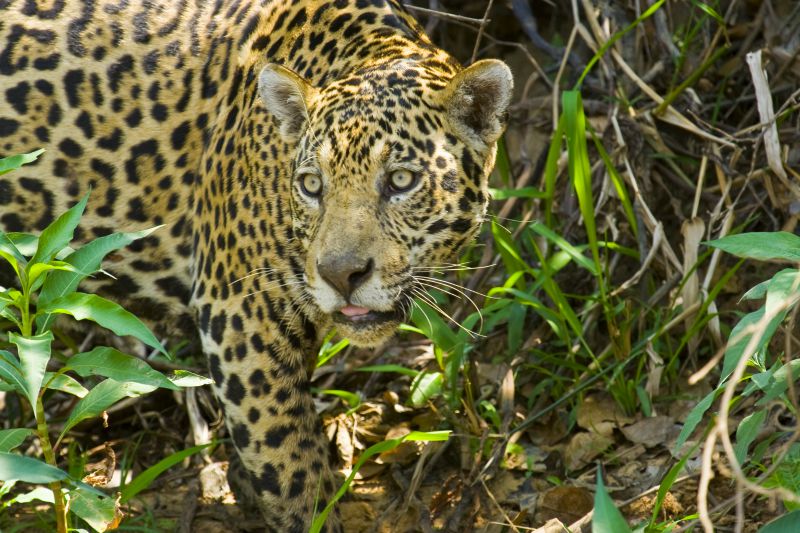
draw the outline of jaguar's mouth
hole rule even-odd
[[[388,311],[378,311],[363,307],[352,305],[348,305],[336,311],[333,315],[334,322],[356,328],[364,328],[372,326],[379,325],[389,322],[398,322],[404,320],[402,314],[395,309]]]

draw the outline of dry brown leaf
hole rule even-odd
[[[622,432],[628,440],[634,443],[642,444],[648,448],[665,444],[674,433],[679,432],[680,428],[675,424],[675,419],[669,416],[663,415],[643,419],[631,425],[622,428]]]
[[[376,463],[383,464],[397,463],[400,464],[407,464],[416,458],[420,453],[423,443],[418,441],[407,441],[401,443],[396,447],[381,453],[375,460]],[[411,430],[408,423],[405,422],[401,424],[393,427],[385,435],[385,440],[389,440],[399,438],[409,434]]]
[[[564,462],[568,470],[577,470],[588,464],[595,458],[604,452],[607,448],[613,444],[614,439],[608,436],[597,433],[585,432],[581,432],[574,435],[570,440],[564,451]]]
[[[586,489],[581,487],[563,486],[558,486],[548,490],[541,496],[537,516],[537,521],[546,521],[554,518],[558,519],[564,523],[571,523],[580,518],[592,510],[593,506],[593,497],[591,492]]]
[[[788,178],[782,162],[780,142],[774,112],[772,97],[765,70],[762,65],[761,50],[747,54],[746,59],[753,81],[760,120],[763,125],[764,144],[768,163],[773,172],[784,180]]]
[[[608,434],[608,424],[603,423],[611,423],[612,428],[628,423],[632,421],[629,417],[624,414],[615,400],[608,394],[601,393],[586,396],[583,401],[579,404],[577,412],[577,423],[580,427],[595,432]]]

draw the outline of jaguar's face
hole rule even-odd
[[[419,276],[429,275],[427,270],[452,260],[476,233],[484,217],[487,201],[487,175],[493,165],[496,141],[511,89],[510,72],[501,62],[475,65],[437,90],[426,87],[417,76],[368,76],[343,80],[321,90],[312,89],[283,69],[267,67],[261,76],[260,89],[269,110],[275,109],[276,97],[286,106],[287,92],[302,103],[303,120],[294,134],[295,157],[292,175],[293,219],[295,234],[305,249],[305,291],[312,302],[335,322],[338,332],[358,345],[376,345],[392,335],[411,308],[413,298],[425,293]],[[283,133],[286,124],[276,112]]]

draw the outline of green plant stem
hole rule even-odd
[[[22,305],[20,309],[21,317],[21,334],[26,337],[31,337],[32,333],[32,322],[30,314],[30,295],[26,287],[23,287]]]
[[[49,434],[45,418],[43,403],[40,395],[37,399],[35,410],[36,410],[37,432],[46,462],[52,466],[56,466],[55,454],[50,441]],[[60,482],[56,481],[49,484],[53,493],[58,533],[67,533],[66,508]]]

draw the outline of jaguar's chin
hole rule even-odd
[[[338,334],[349,339],[355,345],[361,347],[377,347],[394,335],[399,325],[406,319],[405,314],[398,309],[387,311],[378,311],[352,306],[347,306],[331,314]]]

